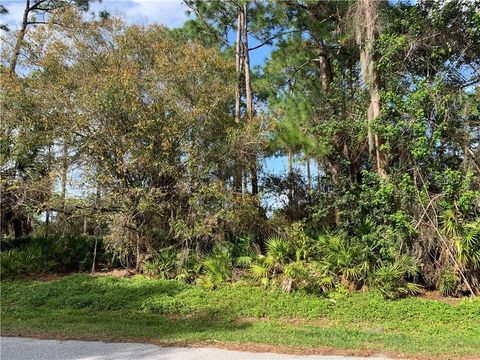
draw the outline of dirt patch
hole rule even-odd
[[[457,304],[461,302],[463,298],[446,297],[441,295],[439,291],[426,291],[421,295],[418,297],[429,300],[438,301],[450,304]]]
[[[57,281],[65,277],[72,275],[72,273],[40,273],[38,274],[31,274],[27,276],[23,276],[19,278],[27,280],[32,280],[44,282]]]
[[[42,273],[23,275],[16,278],[16,279],[31,280],[39,281],[43,282],[47,282],[60,280],[71,275],[80,274],[79,272],[69,272],[61,273],[57,272],[55,273]],[[99,271],[92,274],[88,272],[82,273],[88,275],[101,276],[124,277],[131,277],[137,274],[133,271],[128,269],[115,269],[113,270],[103,271]]]
[[[16,280],[31,280],[43,282],[57,281],[70,276],[77,274],[81,274],[97,276],[127,277],[131,277],[137,275],[137,273],[131,270],[127,269],[116,269],[112,270],[100,271],[94,273],[86,272],[67,272],[63,273],[59,272],[51,273],[41,273],[22,275],[17,276],[12,279]]]
[[[113,269],[115,270],[103,271],[96,272],[92,275],[99,276],[103,276],[122,277],[131,277],[137,274],[133,271],[129,269]]]
[[[315,319],[295,318],[272,318],[264,317],[260,318],[256,317],[240,317],[235,320],[236,323],[252,323],[262,321],[276,321],[280,322],[284,324],[293,325],[303,326],[303,325],[323,327],[331,327],[339,325],[339,321],[333,320],[326,318]]]

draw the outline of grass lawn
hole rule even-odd
[[[17,280],[1,280],[1,335],[13,335],[64,338],[128,341],[139,341],[164,344],[207,344],[234,348],[261,349],[289,352],[316,353],[341,353],[364,354],[381,353],[411,358],[449,359],[459,357],[480,358],[480,300],[467,299],[455,304],[413,297],[395,301],[385,301],[376,293],[356,293],[336,297],[336,302],[313,295],[301,293],[288,294],[240,284],[229,284],[212,291],[174,281],[148,279],[143,277],[125,278],[79,274],[49,281]]]

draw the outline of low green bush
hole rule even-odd
[[[439,287],[440,293],[444,296],[456,296],[458,295],[461,283],[461,280],[458,274],[452,269],[447,268],[442,271],[440,275],[439,283]]]
[[[2,251],[0,254],[0,269],[2,277],[10,277],[22,275],[52,272],[61,272],[86,271],[91,270],[95,245],[95,237],[89,236],[77,236],[55,237],[40,237],[9,239],[3,239],[1,243]],[[97,262],[103,262],[105,258],[105,251],[103,247],[102,241],[97,241]]]

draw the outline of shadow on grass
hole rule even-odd
[[[119,311],[93,312],[86,310],[62,310],[40,309],[25,310],[21,309],[10,309],[2,312],[2,335],[26,336],[46,338],[122,341],[170,343],[199,342],[218,339],[235,339],[240,333],[248,333],[252,325],[248,322],[241,322],[223,317],[211,316],[206,314],[188,315],[167,315],[135,313]]]
[[[137,278],[133,279],[108,277],[97,277],[80,274],[49,282],[2,282],[2,333],[6,334],[24,329],[69,335],[81,338],[96,339],[92,336],[119,338],[141,338],[165,341],[174,341],[178,339],[188,339],[192,341],[201,341],[222,334],[244,332],[251,324],[237,322],[228,304],[216,300],[206,304],[205,298],[208,290],[169,280],[156,280]]]
[[[14,303],[25,308],[37,308],[41,307],[53,309],[77,310],[86,309],[102,311],[109,310],[149,310],[148,300],[157,297],[157,310],[154,303],[150,306],[152,311],[160,313],[174,313],[181,309],[182,304],[172,301],[179,293],[188,289],[188,285],[179,282],[166,280],[132,279],[109,277],[98,277],[80,274],[49,282],[12,282],[10,287],[8,282],[2,283],[2,300],[4,304]],[[163,298],[165,304],[159,304]]]

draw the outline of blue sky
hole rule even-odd
[[[189,9],[179,0],[104,0],[101,2],[96,2],[91,6],[91,10],[97,12],[101,10],[106,10],[112,14],[117,15],[124,19],[131,24],[148,24],[157,23],[165,25],[171,28],[181,26],[188,17],[185,12]],[[25,0],[4,0],[0,3],[5,5],[9,13],[2,17],[1,23],[6,23],[12,30],[18,27],[22,19],[22,15],[25,4]],[[268,56],[270,51],[268,48],[264,47],[251,52],[251,61],[253,66],[262,64],[266,56]]]
[[[100,3],[97,2],[91,7],[93,11],[97,11],[105,9],[115,15],[119,15],[130,23],[161,23],[171,27],[181,26],[183,22],[187,19],[185,12],[186,9],[180,0],[104,0]],[[10,14],[3,16],[3,22],[7,22],[12,28],[21,22],[23,9],[25,5],[25,0],[4,0],[0,2],[7,8]]]

